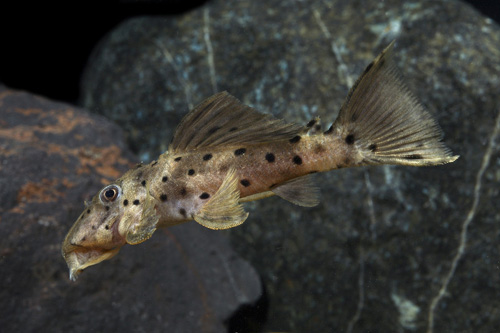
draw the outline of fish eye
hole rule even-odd
[[[102,190],[100,194],[100,198],[101,202],[106,203],[112,202],[116,200],[117,197],[121,194],[121,190],[119,186],[115,185],[109,185]]]

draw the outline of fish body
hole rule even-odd
[[[70,270],[70,278],[74,280],[83,269],[114,256],[124,244],[139,244],[148,239],[157,228],[166,227],[193,220],[210,229],[227,229],[243,223],[248,216],[241,203],[276,195],[294,204],[310,207],[319,203],[318,191],[308,175],[346,167],[386,164],[417,166],[437,165],[453,162],[459,156],[453,156],[441,141],[442,133],[437,123],[405,87],[391,60],[392,43],[370,64],[351,89],[335,122],[326,130],[322,130],[319,118],[313,119],[305,126],[290,124],[259,112],[241,103],[226,92],[219,93],[204,101],[187,114],[178,127],[167,152],[151,163],[135,167],[111,184],[103,188],[91,201],[70,230],[63,243],[62,252]]]

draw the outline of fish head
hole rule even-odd
[[[126,236],[130,225],[141,219],[142,207],[133,203],[146,197],[146,190],[136,186],[132,186],[132,182],[128,181],[126,175],[113,183],[106,186],[97,193],[90,202],[85,203],[85,209],[69,231],[62,244],[62,254],[70,271],[70,279],[75,281],[78,275],[86,268],[111,258],[117,254],[122,246],[127,243]],[[133,199],[126,199],[125,193],[133,195]]]

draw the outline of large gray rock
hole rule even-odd
[[[87,108],[104,113],[125,128],[129,143],[147,161],[165,150],[175,127],[189,108],[216,91],[227,90],[247,104],[291,121],[304,122],[318,115],[327,123],[332,122],[350,86],[364,68],[391,40],[396,39],[395,59],[415,94],[438,120],[446,134],[446,143],[462,158],[450,165],[429,168],[383,167],[343,170],[319,176],[323,197],[321,206],[308,209],[297,207],[276,198],[246,205],[251,214],[247,222],[231,232],[232,243],[261,273],[270,298],[270,311],[266,330],[295,331],[404,331],[467,332],[490,331],[500,327],[499,221],[498,203],[500,186],[498,135],[500,68],[500,28],[462,2],[412,1],[274,1],[214,1],[188,14],[174,18],[144,17],[127,21],[105,38],[90,62],[83,82],[82,101]]]
[[[61,254],[61,244],[65,235],[82,210],[82,201],[90,197],[106,182],[113,180],[132,165],[133,155],[126,149],[121,130],[104,118],[73,107],[0,86],[0,262],[0,327],[2,332],[104,332],[109,331],[136,332],[220,332],[225,330],[225,322],[241,305],[253,303],[261,294],[260,280],[252,267],[233,252],[223,234],[214,232],[192,223],[157,232],[155,236],[144,244],[124,247],[117,257],[86,270],[76,283],[70,282],[67,268]]]

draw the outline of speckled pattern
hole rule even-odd
[[[134,156],[126,149],[121,129],[101,117],[78,108],[0,86],[0,248],[0,326],[4,332],[31,332],[49,329],[53,332],[102,332],[106,331],[137,332],[220,332],[225,329],[224,322],[241,304],[254,301],[260,294],[261,286],[257,275],[250,265],[231,251],[223,234],[214,232],[193,224],[172,228],[159,234],[146,245],[128,246],[123,249],[120,257],[108,262],[103,269],[90,272],[76,283],[69,281],[67,267],[61,255],[61,241],[83,207],[83,201],[88,199],[105,184],[116,178],[133,165]]]
[[[322,205],[307,209],[293,206],[277,198],[246,204],[252,219],[230,232],[233,246],[256,266],[262,277],[271,300],[266,330],[292,331],[397,332],[409,331],[424,332],[490,331],[500,325],[500,293],[498,209],[500,183],[497,117],[500,111],[498,92],[500,85],[500,28],[464,3],[453,1],[288,1],[284,0],[227,2],[216,0],[181,17],[133,19],[120,25],[103,42],[87,68],[82,101],[88,108],[101,110],[125,128],[131,145],[144,159],[153,158],[166,148],[177,122],[193,105],[217,91],[227,90],[247,104],[290,121],[304,123],[319,115],[325,124],[333,121],[350,85],[379,51],[396,38],[395,58],[411,89],[438,120],[446,134],[445,141],[461,158],[451,165],[433,168],[382,167],[342,170],[318,176],[322,191]]]

